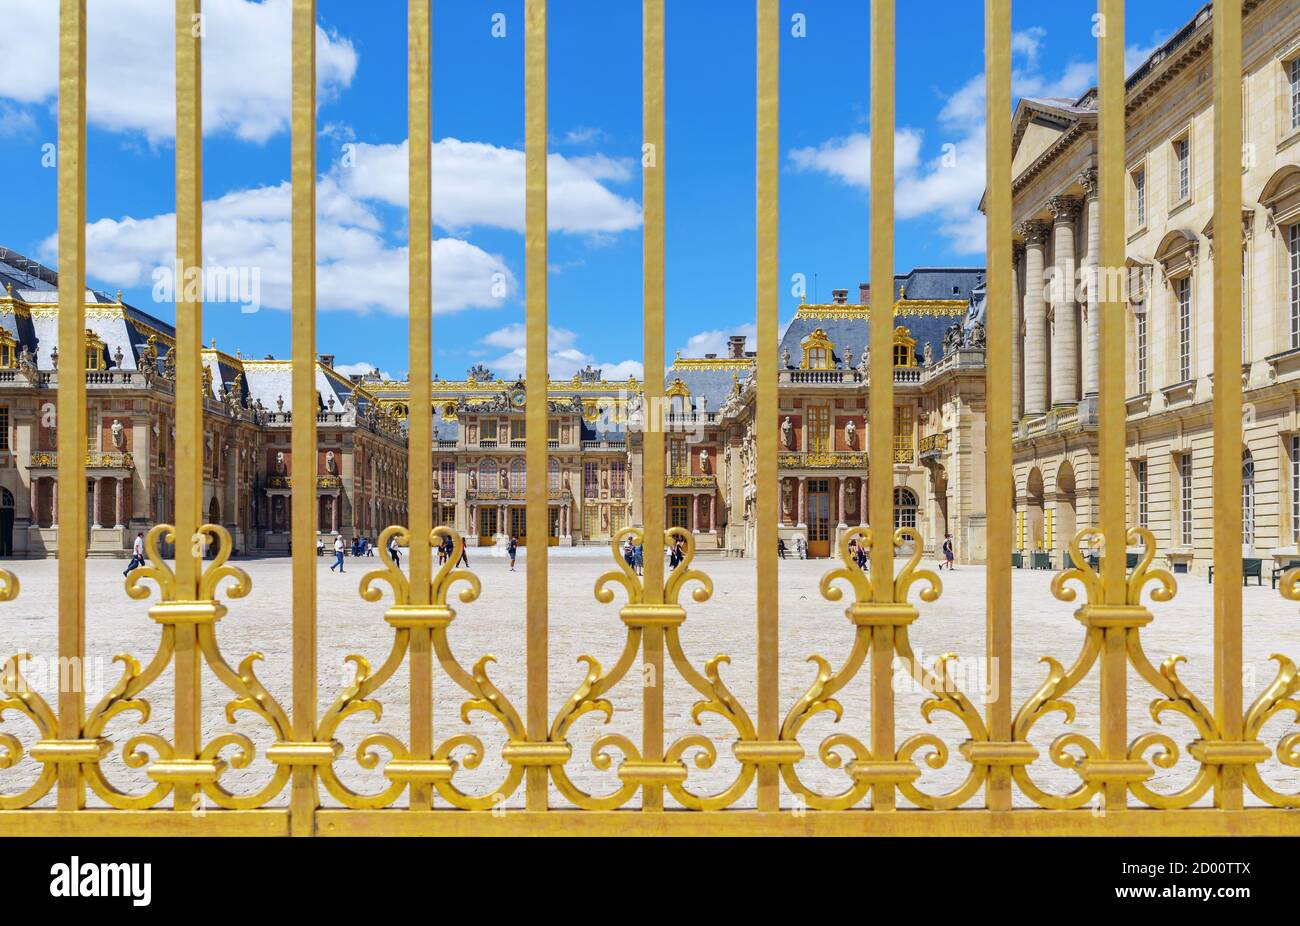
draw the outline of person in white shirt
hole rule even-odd
[[[145,560],[144,553],[144,539],[142,533],[137,533],[133,546],[132,556],[123,574],[125,576],[129,574],[134,569],[144,564]]]
[[[337,567],[340,573],[344,573],[344,552],[345,546],[341,535],[336,537],[334,544],[335,563],[331,565],[330,571],[334,571]]]

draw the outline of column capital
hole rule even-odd
[[[1036,248],[1041,249],[1045,243],[1050,230],[1048,223],[1040,220],[1030,220],[1022,222],[1016,227],[1016,231],[1024,240],[1026,248]]]
[[[1083,186],[1086,200],[1092,201],[1096,199],[1099,191],[1098,172],[1096,167],[1089,166],[1080,171],[1079,178],[1079,182]]]
[[[1070,223],[1079,215],[1081,208],[1081,202],[1077,197],[1065,196],[1054,196],[1048,200],[1047,206],[1053,217],[1055,225]]]

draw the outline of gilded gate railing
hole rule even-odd
[[[772,832],[881,833],[1296,833],[1300,794],[1280,792],[1259,773],[1264,762],[1300,768],[1300,732],[1266,742],[1263,725],[1284,710],[1300,714],[1300,672],[1281,654],[1277,677],[1247,708],[1242,689],[1239,306],[1241,4],[1217,4],[1214,14],[1215,169],[1215,517],[1214,692],[1197,695],[1179,679],[1177,655],[1153,665],[1140,636],[1175,592],[1173,577],[1154,566],[1154,536],[1124,523],[1124,339],[1120,293],[1101,291],[1100,524],[1080,530],[1051,589],[1065,603],[1083,591],[1081,649],[1070,666],[1045,653],[1046,680],[1012,711],[1011,520],[988,519],[986,659],[992,697],[983,711],[955,683],[950,653],[927,669],[913,652],[908,630],[922,616],[910,595],[932,604],[943,592],[939,576],[918,566],[924,544],[917,530],[848,530],[820,590],[832,602],[849,592],[853,643],[846,654],[813,654],[806,693],[783,706],[778,685],[777,406],[778,0],[757,0],[757,697],[746,706],[726,682],[727,655],[693,661],[688,604],[709,599],[713,581],[695,566],[692,535],[664,526],[664,434],[652,421],[645,434],[644,525],[621,530],[610,545],[615,567],[595,583],[598,602],[626,598],[609,633],[610,669],[592,654],[572,696],[554,712],[547,701],[546,444],[529,443],[525,704],[514,706],[488,676],[493,656],[479,653],[468,669],[455,655],[454,587],[464,606],[478,598],[480,579],[458,565],[461,537],[432,523],[431,406],[410,403],[409,524],[388,526],[378,545],[383,566],[361,578],[361,598],[378,603],[389,586],[391,647],[378,669],[354,654],[351,679],[318,711],[314,497],[293,495],[292,703],[282,706],[256,678],[257,652],[231,667],[216,638],[224,603],[248,593],[249,577],[224,561],[231,539],[220,526],[201,523],[201,304],[181,298],[177,305],[177,522],[150,531],[146,564],[127,583],[133,599],[160,591],[147,615],[159,625],[159,648],[146,665],[123,653],[119,681],[88,711],[80,684],[62,685],[53,706],[25,684],[21,654],[0,672],[0,719],[22,719],[37,736],[27,754],[18,735],[0,732],[0,773],[29,758],[40,771],[23,791],[0,789],[0,833],[156,833],[161,834]],[[293,400],[301,408],[315,404],[315,0],[292,2]],[[85,0],[61,0],[59,136],[59,352],[75,358],[84,347],[85,213]],[[987,500],[990,512],[1011,510],[1011,146],[1007,132],[988,132]],[[526,0],[527,429],[543,434],[546,421],[546,3]],[[409,0],[410,381],[431,379],[431,0]],[[664,0],[644,0],[644,329],[647,396],[664,389]],[[85,652],[85,513],[79,501],[87,420],[77,364],[70,364],[59,394],[59,656],[80,673]],[[201,267],[200,0],[176,0],[177,259]],[[1124,37],[1122,0],[1099,0],[1101,266],[1123,267]],[[872,0],[871,275],[877,281],[893,278],[894,1]],[[889,351],[871,354],[869,522],[891,524],[893,390]],[[251,737],[233,730],[202,740],[204,665],[230,694],[226,720],[251,712],[268,738],[265,782],[248,793],[229,788],[227,774],[260,761]],[[578,721],[611,717],[615,690],[640,658],[645,678],[640,744],[617,732],[597,737],[589,758],[576,757],[568,735]],[[986,0],[987,124],[996,125],[1011,113],[1010,1]],[[924,690],[923,719],[946,712],[966,730],[960,743],[927,731],[896,742],[895,661]],[[1075,719],[1069,694],[1098,668],[1100,738],[1067,731],[1041,752],[1030,736],[1047,715]],[[404,734],[381,728],[345,749],[339,725],[354,714],[382,719],[385,683],[404,667],[409,674],[409,726]],[[691,717],[719,716],[733,733],[730,743],[693,731],[667,743],[663,686],[680,681],[700,695]],[[143,732],[117,744],[104,731],[122,713],[148,718],[150,687],[171,668],[176,703],[170,736]],[[838,694],[861,676],[871,689],[867,735],[847,726],[810,749],[799,737],[815,714],[843,715]],[[504,733],[504,774],[484,791],[465,790],[457,776],[486,759],[482,723]],[[312,484],[317,421],[299,415],[292,423],[293,483]],[[1129,668],[1155,692],[1150,725],[1129,738]],[[432,705],[452,683],[466,728],[435,737]],[[137,793],[113,785],[105,760],[114,749],[153,783]],[[1191,782],[1174,792],[1153,787],[1154,770],[1172,767],[1184,749],[1197,765]],[[739,768],[720,791],[702,790],[691,769],[708,769],[729,749]],[[383,773],[379,791],[356,790],[339,775],[345,761]],[[1088,565],[1087,547],[1122,551],[1133,542],[1147,551],[1129,575],[1119,555]],[[937,794],[919,785],[922,768],[957,767],[956,786]],[[1060,794],[1041,782],[1044,761],[1077,773],[1078,787]],[[843,789],[825,793],[806,774],[805,760],[843,772]],[[608,789],[591,794],[572,775],[586,761],[608,775]],[[626,537],[645,544],[644,576],[627,565],[619,550]],[[18,578],[0,570],[0,601],[21,608]],[[1195,734],[1181,747],[1159,723],[1180,716]],[[890,343],[889,313],[874,312],[871,339]],[[681,543],[685,561],[665,576],[664,546]],[[1300,570],[1284,577],[1281,595],[1300,602]],[[406,573],[388,555],[390,537],[410,551]],[[432,549],[450,537],[454,554],[434,571]],[[522,786],[525,810],[498,812]],[[159,542],[176,545],[174,569],[160,557]],[[1242,809],[1246,790],[1269,807]]]

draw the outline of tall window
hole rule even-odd
[[[548,465],[548,487],[551,492],[559,492],[561,488],[561,467],[559,462],[556,458],[551,458]]]
[[[1149,490],[1147,461],[1143,459],[1134,461],[1134,470],[1137,493],[1137,524],[1141,527],[1147,527],[1149,516]]]
[[[583,514],[584,536],[588,539],[596,538],[599,532],[599,508],[592,504],[584,506]]]
[[[1132,174],[1134,197],[1135,224],[1139,228],[1145,227],[1147,221],[1146,208],[1145,170],[1141,168]]]
[[[516,441],[523,441],[526,437],[526,419],[522,417],[510,418],[510,439],[512,443]]]
[[[689,463],[688,448],[685,440],[672,438],[669,442],[669,476],[683,476],[689,474]]]
[[[1241,309],[1242,331],[1242,360],[1243,364],[1249,360],[1248,343],[1249,322],[1248,317],[1248,250],[1243,246],[1242,253],[1241,276]]]
[[[1178,356],[1179,382],[1185,382],[1191,379],[1191,278],[1187,276],[1176,281],[1175,288],[1177,307]]]
[[[521,458],[517,458],[511,462],[509,474],[509,489],[512,494],[524,493],[526,489],[526,461]]]
[[[620,498],[626,496],[625,485],[625,480],[626,464],[621,461],[615,461],[611,463],[610,474],[611,496],[616,498]]]
[[[1137,394],[1144,394],[1149,391],[1148,370],[1148,318],[1145,301],[1135,304],[1135,360],[1137,384]]]
[[[895,528],[904,527],[916,527],[917,521],[917,497],[911,490],[905,487],[896,487],[893,493],[895,512]]]
[[[7,406],[0,406],[0,450],[6,451],[10,449],[9,430],[9,410]]]
[[[1288,291],[1289,295],[1291,347],[1300,347],[1300,222],[1288,227],[1289,283]]]
[[[491,447],[497,446],[498,431],[497,430],[497,424],[495,419],[483,419],[480,423],[480,438],[479,442],[480,446]]]
[[[912,458],[913,444],[913,411],[910,405],[895,406],[894,446],[896,462],[910,462]]]
[[[479,484],[478,488],[480,492],[495,492],[498,488],[498,467],[495,461],[487,460],[481,463],[479,469]]]
[[[1290,129],[1300,129],[1300,55],[1290,62],[1289,69],[1290,99]]]
[[[1243,542],[1247,548],[1253,548],[1255,540],[1255,469],[1252,456],[1249,451],[1244,451],[1242,462],[1242,508]]]
[[[1300,547],[1300,435],[1294,435],[1290,437],[1291,463],[1291,499],[1292,533],[1293,543]]]
[[[808,432],[809,449],[815,453],[824,453],[830,450],[829,408],[825,406],[809,406],[808,411]]]
[[[1179,489],[1181,543],[1182,547],[1191,547],[1193,543],[1193,501],[1192,478],[1192,457],[1190,453],[1183,453],[1178,458]]]
[[[596,462],[584,462],[584,497],[591,498],[598,497],[599,493],[599,464]]]
[[[456,465],[454,461],[449,460],[440,462],[439,477],[440,495],[445,498],[450,498],[455,496],[455,485]]]
[[[1184,137],[1174,142],[1174,147],[1176,163],[1177,193],[1177,201],[1182,202],[1190,196],[1190,143],[1188,138]]]

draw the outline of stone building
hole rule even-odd
[[[51,556],[58,551],[56,396],[59,363],[83,362],[87,374],[88,444],[86,449],[88,554],[125,556],[136,533],[171,519],[174,495],[174,327],[120,300],[92,290],[86,293],[87,352],[84,358],[57,357],[57,277],[54,271],[14,252],[0,248],[0,484],[0,556]],[[208,519],[229,529],[238,553],[274,552],[288,549],[289,433],[291,414],[288,361],[255,361],[215,349],[204,350],[204,510]],[[314,490],[321,499],[321,525],[346,534],[405,513],[405,439],[398,422],[382,412],[365,389],[332,370],[329,357],[318,362],[319,475]]]
[[[1213,190],[1212,10],[1208,5],[1132,73],[1127,82],[1127,366],[1129,522],[1152,528],[1161,553],[1175,569],[1202,572],[1212,560],[1212,346]],[[1022,99],[1013,116],[1013,213],[1016,223],[1014,373],[1016,544],[1023,551],[1046,551],[1057,568],[1074,531],[1097,520],[1097,459],[1098,327],[1091,271],[1098,262],[1097,93],[1092,89],[1077,99]],[[1242,368],[1246,408],[1241,439],[1246,556],[1284,560],[1295,556],[1300,530],[1300,165],[1300,7],[1288,0],[1244,0],[1243,5],[1243,233]]]

